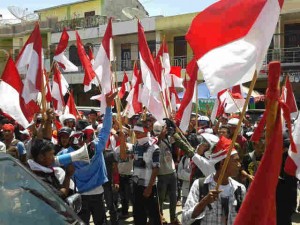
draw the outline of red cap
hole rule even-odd
[[[2,130],[8,130],[13,132],[15,128],[14,129],[14,125],[10,124],[5,124],[2,126]]]
[[[232,141],[231,139],[227,139],[226,137],[222,136],[221,136],[219,141],[216,145],[213,151],[211,156],[210,157],[210,161],[214,163],[220,162],[221,161],[226,158],[228,152]],[[237,151],[233,148],[230,155],[237,154]]]

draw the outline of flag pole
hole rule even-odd
[[[196,133],[198,133],[198,111],[199,109],[198,110],[199,105],[198,98],[198,88],[197,79],[196,81]]]
[[[230,159],[231,153],[237,138],[242,122],[243,118],[245,115],[247,106],[249,103],[252,91],[253,91],[257,78],[257,71],[255,71],[254,75],[249,88],[246,100],[244,105],[240,116],[239,121],[235,130],[232,140],[232,142],[229,148],[228,152],[221,170],[220,176],[218,178],[216,189],[218,191],[223,179]]]
[[[278,111],[278,99],[275,97],[271,99],[267,99],[266,109],[268,110],[268,115],[266,119],[266,147],[272,141],[271,139],[273,132],[274,134],[274,129]],[[276,61],[269,63],[269,71],[274,69],[274,71],[270,73],[274,74],[273,78],[268,80],[268,87],[267,91],[270,93],[274,93],[275,96],[277,93],[279,98],[280,94],[280,83],[279,76],[280,78],[281,67],[280,62]]]
[[[167,110],[166,103],[163,97],[163,93],[164,92],[160,91],[160,96],[162,103],[165,114],[166,117],[169,118],[169,115]]]
[[[230,96],[236,107],[239,112],[240,113],[241,113],[240,109],[237,104],[234,98],[233,97],[231,92],[229,90],[228,93]],[[245,119],[245,117],[242,118]],[[251,96],[250,95],[250,97],[251,97]]]
[[[166,88],[167,98],[169,102],[169,106],[171,114],[173,113],[172,107],[171,104],[171,100],[170,96],[169,87],[167,85],[166,78],[164,72],[165,72],[165,68],[163,66],[163,61],[161,56],[159,56],[160,58],[160,60],[163,70],[159,72],[161,72],[164,71],[162,76],[166,85]],[[165,35],[163,36],[163,40],[162,44],[165,45]],[[163,54],[164,52],[164,47],[163,49]]]
[[[41,98],[42,114],[43,120],[45,121],[47,120],[46,109],[47,105],[46,107],[46,101],[45,86],[46,85],[45,80],[46,76],[45,78],[46,75],[43,69],[42,71],[42,75],[41,79],[42,79],[41,85],[42,83],[41,92],[42,98]]]
[[[116,103],[117,115],[119,126],[120,131],[123,132],[123,128],[121,112],[121,101],[119,96],[117,93],[116,99]],[[127,147],[125,139],[126,138],[121,138],[120,141],[120,157],[122,160],[126,160],[128,156],[127,155],[126,150],[127,152]],[[113,84],[113,89],[115,89],[115,91],[118,91],[117,76],[116,61],[115,57],[113,61],[113,66],[111,67],[113,70],[112,74],[113,76],[114,81]],[[114,45],[112,42],[112,46]],[[111,41],[113,42],[112,38]],[[121,136],[123,137],[123,135]]]

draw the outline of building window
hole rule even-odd
[[[85,18],[95,16],[95,11],[88,11],[90,12],[85,12],[84,15]]]
[[[130,70],[132,69],[131,54],[131,45],[129,44],[121,44],[121,68],[122,72],[124,70],[128,71],[126,70]]]
[[[78,55],[77,48],[75,45],[71,45],[69,48],[69,59],[73,64],[77,66],[81,66],[81,63]]]
[[[156,56],[156,41],[154,40],[150,40],[152,41],[147,41],[150,51],[154,59]]]
[[[19,51],[19,49],[15,49],[14,52],[14,59],[18,59],[17,58],[19,54],[20,49]]]
[[[176,66],[181,66],[182,68],[186,68],[187,62],[187,43],[184,36],[180,36],[178,37],[174,37],[174,58],[173,65]]]

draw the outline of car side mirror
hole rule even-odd
[[[77,193],[75,194],[74,194],[66,198],[66,201],[69,206],[74,210],[76,214],[79,213],[82,207],[82,202],[81,195]]]

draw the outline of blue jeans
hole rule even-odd
[[[157,184],[158,192],[160,207],[160,211],[162,215],[162,210],[163,202],[165,201],[166,197],[167,193],[168,194],[170,203],[169,206],[170,216],[170,220],[171,222],[175,220],[176,219],[176,215],[177,193],[177,179],[175,171],[174,173],[165,175],[158,175],[158,182]]]

